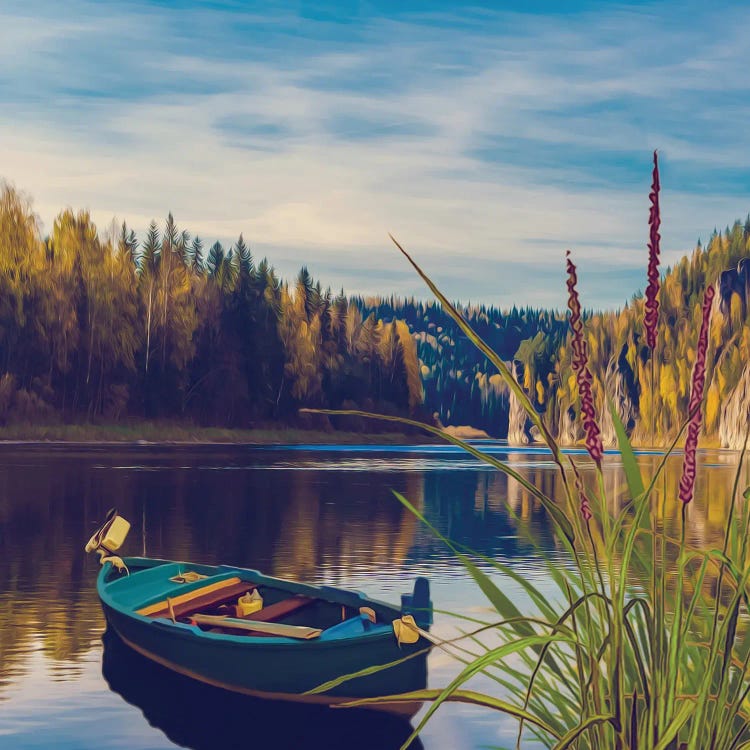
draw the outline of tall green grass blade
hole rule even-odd
[[[512,478],[520,484],[540,501],[552,518],[556,525],[571,545],[575,539],[575,534],[572,524],[560,507],[555,504],[554,500],[548,497],[524,477],[509,466],[490,455],[481,451],[469,443],[431,425],[404,417],[380,415],[375,413],[358,410],[338,410],[302,408],[299,413],[313,413],[332,416],[356,416],[362,418],[373,419],[403,424],[418,428],[437,436],[461,448],[481,461],[499,470]]]
[[[416,508],[402,495],[396,491],[393,491],[394,496],[413,514],[444,542],[451,548],[463,565],[501,617],[508,619],[522,620],[523,616],[518,608],[506,594],[502,592],[490,578],[482,571],[465,555],[455,550],[451,542],[429,523],[422,513]],[[521,635],[531,635],[535,632],[531,626],[520,621],[515,628]]]
[[[719,615],[715,613],[713,630],[711,636],[708,664],[697,699],[695,720],[691,723],[689,744],[697,750],[699,740],[704,730],[712,728],[706,724],[711,720],[716,721],[716,711],[710,712],[711,697],[712,689],[716,687],[711,679],[719,668],[721,658],[722,666],[719,676],[720,682],[718,688],[720,689],[726,676],[726,671],[731,655],[740,605],[750,576],[750,569],[747,569],[738,583],[737,589],[727,607],[728,616],[724,616],[719,623]]]
[[[588,717],[578,726],[572,729],[553,746],[552,750],[566,750],[572,746],[579,738],[583,734],[598,725],[605,724],[611,724],[614,720],[614,716],[610,715],[593,715]]]
[[[499,661],[530,648],[541,647],[546,643],[552,641],[566,642],[575,648],[580,648],[580,644],[571,639],[555,635],[536,635],[520,639],[491,650],[467,667],[441,691],[402,748],[407,748],[416,737],[427,722],[441,704],[463,684],[482,670],[487,663]]]
[[[691,700],[684,700],[671,721],[665,729],[658,742],[652,750],[668,750],[677,738],[680,731],[690,717],[695,708],[695,702]]]
[[[485,341],[475,332],[460,312],[443,294],[416,262],[392,235],[388,236],[424,281],[445,309],[476,348],[483,353],[496,368],[518,400],[532,423],[537,427],[545,442],[553,453],[553,457],[561,472],[564,483],[567,489],[567,482],[562,463],[562,456],[556,442],[526,393],[514,377],[507,365]]]
[[[721,744],[717,745],[719,731],[723,728],[724,714],[717,708],[727,704],[730,687],[730,666],[736,635],[741,602],[738,600],[737,604],[732,610],[727,622],[727,630],[723,646],[723,657],[721,667],[719,671],[719,684],[717,692],[716,707],[712,714],[711,748],[724,747]]]
[[[417,657],[423,656],[431,650],[431,646],[407,655],[399,659],[379,665],[373,665],[353,673],[348,674],[332,679],[305,692],[304,695],[313,695],[327,692],[347,682],[361,677],[365,677],[400,665]]]
[[[632,446],[620,417],[612,401],[608,399],[609,408],[615,430],[616,435],[631,498],[635,500],[644,494],[644,487],[641,473]]]
[[[451,702],[459,702],[482,706],[494,709],[536,726],[552,737],[559,737],[558,731],[533,714],[498,698],[470,690],[456,690],[449,697],[444,699]],[[373,706],[384,703],[388,704],[426,702],[436,701],[443,691],[435,689],[426,689],[402,694],[387,696],[382,696],[351,701],[338,705],[342,708]]]
[[[685,615],[685,624],[682,633],[680,637],[682,642],[686,641],[689,634],[689,631],[698,602],[702,599],[702,589],[709,563],[709,559],[706,555],[702,561],[698,573],[696,581],[693,586],[694,590]]]
[[[527,593],[537,607],[540,613],[550,621],[556,620],[558,616],[556,613],[548,594],[546,595],[536,588],[530,580],[519,573],[511,567],[465,546],[454,542],[453,544],[455,549],[480,560],[496,570],[516,583]],[[547,565],[547,570],[562,593],[563,590],[563,578],[557,566],[547,559],[543,557]],[[537,544],[535,549],[540,550]]]
[[[629,602],[624,609],[622,618],[624,623],[626,635],[634,656],[636,663],[637,672],[644,695],[644,700],[648,708],[651,698],[646,663],[648,654],[642,653],[642,645],[639,641],[635,631],[632,625],[627,618],[630,610],[634,608],[639,600],[636,599]]]

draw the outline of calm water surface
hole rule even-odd
[[[397,602],[418,574],[430,577],[435,608],[482,618],[491,617],[485,600],[444,546],[402,509],[390,490],[403,492],[446,536],[511,565],[544,588],[546,577],[539,550],[523,540],[529,532],[546,555],[561,556],[542,511],[520,486],[459,452],[441,447],[370,449],[167,449],[147,447],[77,451],[70,448],[3,447],[0,451],[0,747],[9,750],[39,748],[121,748],[151,750],[181,746],[196,748],[398,748],[412,730],[408,723],[365,712],[308,710],[244,698],[196,685],[140,658],[108,634],[94,589],[98,561],[83,554],[83,546],[109,507],[116,507],[133,525],[124,553],[253,567],[278,576],[356,588],[371,596]],[[466,706],[444,706],[426,727],[420,745],[428,750],[513,746],[515,725],[496,714]],[[721,537],[737,455],[716,452],[703,455],[696,502],[689,510],[690,534],[694,543],[715,544]],[[494,449],[536,485],[556,493],[554,469],[545,451]],[[444,686],[461,666],[435,648],[429,662],[429,686]],[[604,472],[615,504],[625,489],[616,457],[609,457]],[[456,635],[457,620],[437,612],[433,632],[440,637]],[[680,465],[676,457],[667,473],[667,496],[674,496]],[[524,605],[518,586],[492,573],[504,590]],[[472,687],[494,692],[493,685],[479,681]],[[668,502],[667,516],[677,516],[677,506]],[[645,455],[643,463],[652,466],[657,458]]]

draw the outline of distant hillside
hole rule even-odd
[[[483,430],[495,437],[507,437],[511,405],[507,388],[495,370],[466,338],[438,303],[411,299],[354,297],[350,300],[360,309],[364,318],[371,314],[384,320],[400,319],[406,322],[416,342],[424,393],[426,411],[437,414],[444,425],[470,425]],[[542,341],[563,341],[567,331],[567,321],[562,313],[527,308],[505,311],[489,306],[464,307],[464,313],[475,329],[503,358],[510,360]]]
[[[652,387],[650,355],[643,336],[644,298],[637,298],[619,312],[594,315],[586,321],[595,395],[606,442],[614,444],[615,439],[610,421],[606,415],[604,389],[614,400],[620,414],[636,442],[666,444],[674,437],[687,412],[690,381],[700,320],[703,294],[708,283],[717,284],[711,330],[704,436],[715,444],[725,447],[740,447],[747,427],[750,401],[750,328],[748,324],[750,237],[750,219],[713,235],[705,247],[698,245],[690,257],[685,257],[664,275],[659,297],[660,311],[655,360],[655,382]],[[552,361],[551,368],[530,373],[531,386],[539,390],[539,404],[556,433],[567,443],[580,439],[577,396],[568,345],[547,339],[541,357]],[[531,370],[531,364],[524,359],[524,369]]]
[[[703,293],[708,282],[718,282],[712,325],[704,435],[717,446],[741,447],[750,414],[750,218],[713,235],[705,247],[699,243],[692,254],[664,273],[660,295],[660,324],[656,350],[655,383],[652,388],[650,355],[643,333],[643,298],[635,298],[618,311],[589,315],[585,322],[594,381],[594,392],[606,442],[613,445],[615,438],[605,405],[605,390],[613,399],[635,442],[666,444],[672,439],[686,413]],[[394,316],[405,319],[417,342],[427,409],[438,413],[444,424],[471,424],[499,437],[508,436],[514,443],[534,440],[522,412],[514,405],[497,374],[435,304],[414,301],[354,299],[357,306],[386,320]],[[465,311],[471,323],[505,360],[514,361],[518,377],[555,435],[568,445],[581,439],[578,398],[572,368],[566,315],[545,310],[517,309],[503,311],[490,307],[472,307]],[[561,263],[560,283],[564,285],[564,271]]]

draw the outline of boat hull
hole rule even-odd
[[[198,750],[215,750],[219,748],[272,748],[276,750],[298,750],[302,748],[324,748],[328,750],[352,750],[352,738],[356,737],[357,750],[380,750],[400,747],[412,733],[413,728],[407,717],[354,708],[343,710],[316,705],[269,700],[226,691],[183,676],[140,655],[127,646],[109,627],[103,635],[102,674],[112,691],[140,710],[149,724],[163,732],[173,744]],[[418,737],[410,746],[410,750],[422,750]]]

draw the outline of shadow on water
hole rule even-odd
[[[397,750],[412,732],[412,725],[405,719],[380,712],[349,709],[333,709],[252,698],[203,684],[173,672],[147,659],[128,647],[110,628],[102,637],[104,647],[102,673],[111,690],[142,711],[149,724],[160,730],[175,744],[195,750],[248,747],[298,750],[302,748],[331,750],[355,747],[359,750]],[[409,747],[422,750],[423,744],[418,739]]]

